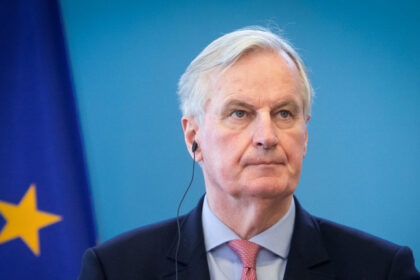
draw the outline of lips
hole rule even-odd
[[[253,165],[258,166],[262,166],[279,165],[284,165],[285,163],[284,161],[276,160],[248,160],[250,161],[246,161],[245,166]]]

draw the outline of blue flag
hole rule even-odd
[[[82,254],[86,248],[95,244],[95,236],[82,146],[63,34],[58,2],[50,0],[7,0],[0,3],[0,279],[5,280],[35,279],[44,280],[76,279],[80,271]]]

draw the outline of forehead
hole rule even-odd
[[[210,107],[215,106],[222,106],[232,100],[241,100],[256,106],[276,106],[277,103],[287,100],[292,100],[299,106],[303,107],[303,84],[297,68],[292,60],[287,54],[269,50],[256,50],[243,55],[239,60],[219,76],[215,75],[212,83],[212,91],[208,102]]]

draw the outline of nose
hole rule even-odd
[[[270,114],[264,114],[256,118],[255,123],[253,139],[253,142],[256,147],[262,148],[266,150],[270,149],[274,147],[278,144],[278,138],[274,124],[271,118]]]

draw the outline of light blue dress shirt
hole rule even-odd
[[[206,197],[205,197],[202,214],[202,220],[205,244],[210,275],[210,279],[215,280],[239,280],[242,272],[242,264],[238,256],[228,247],[227,242],[240,238],[230,229],[217,218],[210,208]],[[291,205],[287,213],[274,225],[265,231],[251,238],[249,241],[256,243],[262,247],[258,254],[256,264],[256,271],[258,280],[262,280],[283,279],[286,267],[294,225],[295,217],[295,206],[293,198]]]

